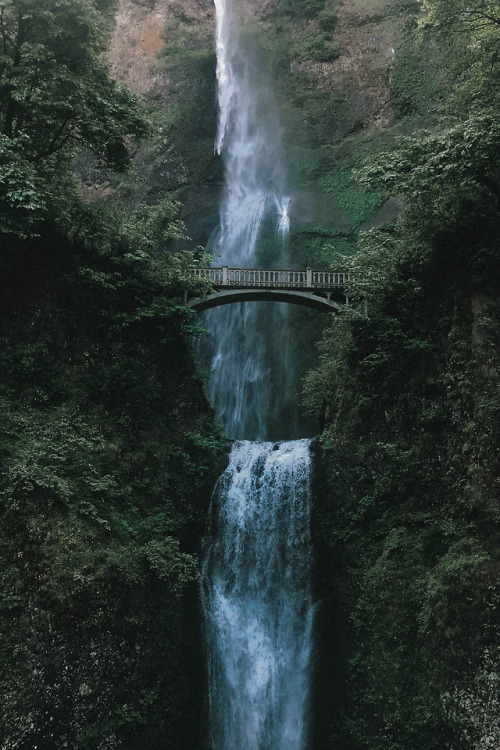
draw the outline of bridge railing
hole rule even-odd
[[[198,276],[209,279],[216,286],[239,287],[269,287],[321,289],[346,288],[350,276],[345,273],[325,271],[316,271],[309,268],[304,271],[256,269],[239,269],[222,266],[224,267],[194,268],[193,273]]]

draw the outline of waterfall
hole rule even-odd
[[[298,440],[279,444],[242,441],[234,445],[228,468],[218,482],[212,502],[212,538],[208,540],[204,566],[203,606],[205,615],[206,641],[209,654],[210,728],[212,750],[301,750],[305,747],[307,728],[306,716],[313,607],[310,586],[311,549],[309,527],[310,458],[308,440]]]
[[[236,267],[288,268],[288,237],[292,202],[288,193],[281,140],[282,129],[276,114],[277,109],[260,60],[261,55],[249,35],[243,30],[237,0],[215,0],[217,27],[217,71],[219,102],[219,123],[216,147],[224,162],[224,187],[220,207],[220,221],[206,248],[214,256],[214,264]],[[292,350],[287,305],[272,303],[241,303],[205,312],[202,324],[207,329],[210,352],[206,366],[211,374],[208,386],[209,396],[229,437],[235,439],[271,439],[297,436],[297,402],[291,358]]]
[[[310,458],[308,441],[248,442],[297,437],[297,400],[294,384],[288,305],[254,302],[227,306],[208,311],[203,322],[211,342],[209,394],[228,436],[239,441],[233,445],[229,466],[218,482],[212,501],[210,527],[204,547],[202,599],[209,670],[209,750],[305,750],[307,737],[307,711],[313,608],[311,592],[311,551],[309,513]],[[215,0],[217,24],[217,70],[219,101],[219,124],[216,147],[224,162],[225,182],[220,208],[220,222],[208,245],[218,266],[281,268],[288,266],[288,238],[293,201],[288,192],[281,143],[281,131],[273,98],[251,37],[246,34],[239,15],[240,0]]]

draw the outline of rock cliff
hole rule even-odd
[[[300,264],[311,257],[322,263],[325,236],[333,240],[341,230],[340,245],[350,244],[349,237],[362,223],[384,221],[398,209],[392,202],[383,211],[381,196],[365,194],[348,183],[361,154],[377,150],[391,136],[399,121],[391,100],[391,80],[398,65],[398,49],[403,43],[412,2],[317,0],[302,4],[280,0],[249,0],[243,5],[249,31],[265,61],[273,82],[285,129],[290,171],[300,206],[293,229],[293,250]],[[133,205],[154,202],[165,194],[178,198],[194,244],[204,244],[216,220],[216,205],[221,176],[220,165],[212,150],[216,124],[214,32],[215,19],[212,0],[119,0],[109,54],[114,76],[128,85],[151,108],[155,135],[135,153],[135,176],[121,181],[111,175],[97,176],[88,166],[84,171],[87,195],[92,200],[119,199]]]

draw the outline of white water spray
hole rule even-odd
[[[287,190],[281,142],[282,129],[277,118],[275,104],[266,76],[259,63],[259,52],[242,25],[237,0],[215,0],[217,27],[216,37],[219,120],[216,149],[224,161],[224,188],[220,208],[220,222],[206,249],[214,255],[214,264],[236,267],[288,267],[288,236],[290,225],[290,198]],[[297,395],[294,388],[288,305],[256,302],[219,308],[206,312],[203,323],[208,331],[212,349],[208,365],[211,375],[208,387],[210,398],[229,437],[235,439],[265,439],[276,435],[269,432],[269,425],[279,424],[282,431],[278,437],[295,437],[297,430]]]
[[[279,222],[278,226],[279,230],[282,235],[287,235],[289,231],[290,227],[289,207],[290,201],[290,197],[286,197],[280,202],[276,200],[279,218]]]
[[[307,737],[307,701],[313,607],[310,587],[311,545],[309,525],[310,463],[308,440],[279,443],[235,443],[228,468],[219,481],[214,494],[212,513],[215,538],[211,540],[205,559],[203,601],[209,657],[210,705],[210,737],[212,750],[304,750]]]

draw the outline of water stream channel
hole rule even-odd
[[[213,497],[204,554],[202,596],[209,678],[209,746],[211,750],[304,750],[307,742],[307,708],[313,614],[314,608],[311,594],[310,493],[310,469],[309,440],[301,439],[273,443],[277,425],[283,428],[282,440],[297,436],[297,404],[291,400],[293,373],[288,307],[281,303],[240,303],[208,311],[203,321],[211,344],[209,394],[229,438],[235,439],[228,468],[218,482]],[[281,142],[282,133],[272,92],[242,18],[238,0],[215,0],[219,121],[216,148],[224,163],[225,183],[220,205],[220,222],[208,245],[217,266],[287,268],[289,216],[294,204],[289,192]]]

